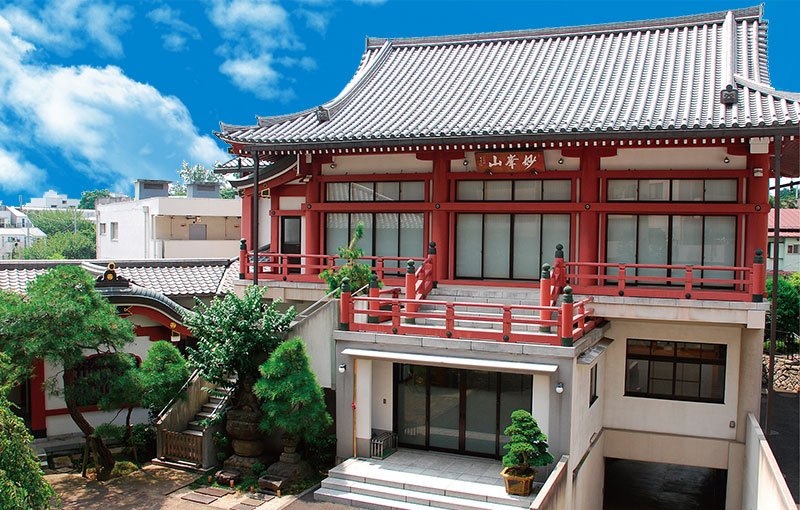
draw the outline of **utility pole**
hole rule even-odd
[[[780,199],[781,185],[780,187],[781,171],[780,167],[781,161],[782,135],[777,134],[774,141],[775,153],[774,175],[775,181],[774,217],[772,265],[772,285],[770,315],[771,313],[768,376],[767,401],[764,433],[769,436],[771,432],[771,417],[774,395],[774,371],[777,318],[777,308],[779,265],[778,253],[780,236],[780,212],[781,208]]]

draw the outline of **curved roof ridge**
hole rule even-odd
[[[585,35],[624,31],[663,29],[696,24],[706,24],[710,22],[723,23],[728,12],[732,12],[736,20],[747,18],[760,18],[764,15],[762,5],[747,8],[684,16],[609,23],[533,29],[479,33],[443,36],[428,36],[408,38],[367,38],[367,48],[373,48],[381,46],[384,42],[389,41],[395,46],[410,45],[424,45],[484,42],[500,40]]]
[[[385,60],[391,47],[391,42],[387,41],[381,47],[373,58],[369,58],[370,54],[374,48],[367,48],[362,56],[361,62],[354,76],[337,96],[321,105],[321,107],[329,111],[331,115],[337,112],[359,91]],[[257,116],[258,124],[260,128],[267,127],[284,122],[296,119],[315,112],[320,106],[293,113],[266,117]]]
[[[781,91],[775,89],[767,85],[749,79],[739,74],[735,74],[734,79],[738,85],[769,95],[795,102],[800,102],[800,93]]]

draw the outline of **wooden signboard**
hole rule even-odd
[[[507,173],[516,172],[530,172],[537,173],[545,170],[543,151],[526,151],[524,152],[475,152],[477,170],[480,172],[503,172]]]

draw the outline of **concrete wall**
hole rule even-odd
[[[729,426],[730,422],[737,420],[738,406],[739,370],[741,347],[741,328],[733,326],[703,325],[681,323],[630,321],[615,318],[605,336],[615,340],[605,353],[608,369],[604,378],[605,386],[602,396],[605,400],[603,421],[606,428],[663,433],[734,440],[736,436],[736,429]],[[626,342],[628,338],[690,342],[727,344],[727,355],[724,404],[716,404],[624,396],[626,367]]]
[[[750,413],[747,418],[745,451],[744,456],[744,476],[742,490],[742,510],[796,510],[797,506],[792,497],[775,458],[763,433],[754,415]]]
[[[590,364],[575,363],[571,384],[574,388],[572,403],[572,427],[570,433],[569,473],[576,472],[577,478],[569,477],[572,485],[572,499],[574,508],[589,509],[602,508],[604,480],[604,456],[605,440],[603,432],[605,398],[604,391],[609,370],[606,362],[608,350]],[[590,405],[590,387],[591,369],[597,365],[597,399]]]
[[[154,243],[155,252],[153,258],[230,258],[238,256],[240,240],[183,240],[179,241],[171,240],[155,240]]]
[[[393,429],[393,363],[386,361],[373,360],[372,365],[372,429],[391,431]]]
[[[333,330],[338,327],[339,311],[338,300],[331,300],[316,310],[308,317],[304,319],[291,330],[288,337],[298,337],[304,340],[312,369],[317,377],[317,381],[322,387],[335,389],[334,378],[335,369],[333,365],[333,351],[334,347]]]

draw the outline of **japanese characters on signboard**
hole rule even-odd
[[[480,172],[530,172],[537,173],[545,170],[543,151],[527,151],[525,152],[475,152],[477,170]]]

